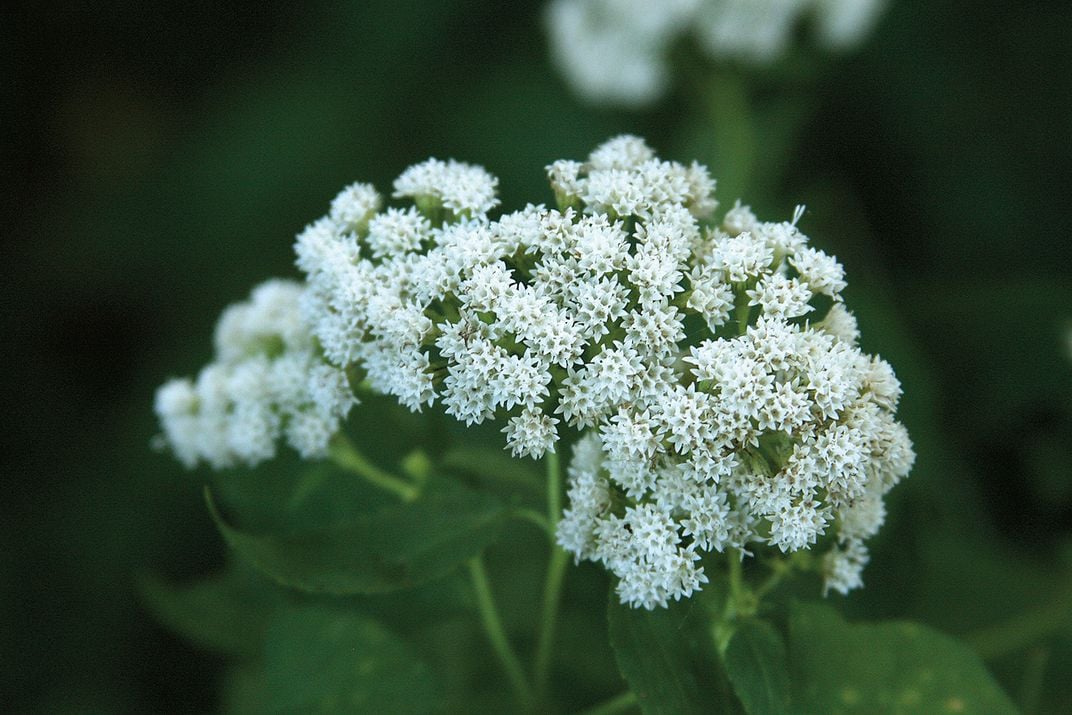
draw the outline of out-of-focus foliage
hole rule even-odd
[[[291,238],[343,184],[360,178],[385,188],[401,168],[432,155],[480,163],[500,177],[504,206],[513,209],[545,191],[541,167],[559,156],[579,156],[614,132],[639,132],[667,158],[705,161],[722,181],[722,200],[745,194],[764,215],[790,215],[794,203],[809,205],[802,226],[845,262],[865,345],[894,364],[906,390],[900,413],[920,452],[914,474],[891,495],[889,522],[875,542],[864,590],[828,601],[855,622],[913,618],[975,646],[1011,698],[1026,711],[1055,712],[1072,698],[1072,370],[1062,333],[1072,315],[1071,212],[1065,195],[1072,171],[1072,12],[1065,2],[981,5],[901,0],[860,53],[818,65],[793,56],[754,77],[722,69],[717,82],[684,74],[667,102],[644,116],[588,110],[571,96],[548,62],[538,2],[408,2],[8,4],[0,17],[0,141],[5,237],[0,295],[5,332],[2,554],[0,558],[0,697],[13,710],[115,711],[241,709],[398,697],[390,682],[331,681],[331,652],[361,640],[423,685],[406,694],[460,709],[462,694],[494,709],[498,672],[474,626],[469,592],[454,574],[404,594],[351,596],[352,604],[287,593],[267,597],[263,578],[232,564],[200,496],[206,483],[239,527],[261,535],[272,527],[340,523],[388,501],[370,490],[355,507],[354,484],[326,469],[301,491],[296,460],[283,460],[252,473],[185,473],[170,457],[150,451],[152,388],[168,375],[190,373],[210,355],[210,329],[219,310],[268,275],[292,275]],[[624,688],[604,624],[582,616],[605,609],[606,583],[598,570],[583,566],[568,572],[555,703],[570,710],[613,696]],[[531,649],[546,547],[536,528],[521,524],[508,545],[493,545],[485,557],[508,632],[525,652]],[[355,412],[351,432],[374,460],[396,467],[418,436],[440,457],[455,430],[383,405]],[[278,643],[329,630],[300,665],[325,677],[278,691]],[[515,495],[482,457],[457,453],[444,460],[460,479]],[[762,116],[749,127],[733,122],[732,102],[746,102]],[[432,675],[428,660],[452,664]]]

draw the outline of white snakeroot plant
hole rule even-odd
[[[553,59],[574,88],[587,101],[637,107],[656,101],[669,86],[669,55],[672,46],[684,37],[690,37],[705,55],[716,60],[733,60],[755,64],[771,63],[787,50],[800,23],[808,20],[820,45],[832,50],[848,49],[860,42],[870,31],[885,6],[885,0],[668,0],[664,3],[641,0],[554,0],[548,7],[548,22]]]
[[[269,458],[281,434],[305,456],[321,455],[353,403],[347,377],[418,411],[437,406],[467,425],[501,420],[506,446],[518,457],[552,454],[563,436],[576,437],[568,477],[569,504],[557,526],[557,542],[575,558],[602,562],[617,578],[621,602],[650,609],[692,594],[705,584],[704,555],[727,552],[731,561],[762,549],[793,552],[819,547],[826,587],[843,593],[860,585],[868,540],[884,521],[883,495],[909,472],[915,457],[906,431],[893,417],[902,390],[889,364],[860,351],[856,321],[841,300],[845,273],[836,259],[813,247],[797,227],[801,209],[789,221],[763,222],[739,202],[715,222],[714,181],[704,166],[663,161],[639,138],[623,135],[601,145],[583,162],[558,160],[546,168],[557,206],[532,205],[491,219],[498,181],[480,167],[434,159],[407,169],[395,183],[393,196],[407,202],[390,208],[369,184],[350,185],[296,240],[297,265],[306,275],[305,286],[275,281],[257,289],[251,302],[225,312],[217,335],[218,358],[195,383],[175,380],[160,390],[157,407],[168,443],[184,463],[206,460],[215,467]]]
[[[218,321],[215,334],[216,360],[202,369],[195,381],[187,378],[169,380],[156,392],[155,409],[162,426],[164,442],[186,466],[191,467],[202,461],[218,469],[241,464],[252,466],[276,456],[276,444],[282,437],[305,458],[324,457],[330,440],[355,401],[345,374],[319,357],[312,336],[300,319],[299,305],[304,287],[292,281],[270,280],[254,288],[250,301],[229,306]]]

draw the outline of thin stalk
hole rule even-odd
[[[632,691],[628,691],[583,711],[579,715],[615,715],[635,707],[638,703],[636,695]]]
[[[736,614],[741,602],[743,591],[743,570],[742,559],[738,550],[730,550],[727,554],[730,590],[730,603],[734,614]]]
[[[414,485],[372,464],[364,455],[360,453],[348,438],[340,434],[334,438],[329,448],[329,455],[335,464],[363,478],[370,483],[380,488],[393,493],[405,502],[414,501],[419,495],[419,489]]]
[[[728,73],[716,75],[705,75],[700,96],[704,97],[705,123],[716,142],[720,184],[725,186],[726,194],[730,196],[743,196],[749,193],[758,154],[758,142],[752,118],[752,101],[741,78]]]
[[[735,313],[739,334],[744,336],[747,332],[751,314],[751,307],[748,296],[744,293],[744,285],[736,284],[741,291],[737,298]]]
[[[565,573],[568,563],[568,555],[556,542],[554,536],[561,510],[561,475],[559,459],[557,453],[549,452],[545,457],[547,477],[548,507],[548,518],[551,552],[544,587],[541,626],[537,642],[534,673],[537,690],[542,693],[546,690],[549,675],[562,589]]]
[[[745,583],[743,577],[742,552],[736,549],[729,549],[725,554],[728,570],[727,578],[729,590],[720,613],[711,626],[711,633],[720,655],[724,656],[730,641],[737,627],[737,622],[740,617],[755,614],[755,601]]]
[[[755,589],[754,596],[757,602],[762,600],[766,595],[775,589],[794,568],[793,562],[786,560],[778,559],[771,564],[773,571],[767,579]]]
[[[511,513],[513,517],[532,523],[538,527],[552,539],[554,538],[554,532],[553,528],[544,514],[532,509],[523,508],[513,509]]]
[[[548,509],[548,520],[552,526],[556,527],[561,509],[561,478],[559,457],[556,452],[547,452],[544,458],[546,470],[548,499],[547,503]]]
[[[472,584],[476,597],[479,611],[485,632],[497,656],[521,703],[527,706],[532,703],[532,692],[518,658],[507,639],[498,610],[494,600],[482,558],[478,556],[471,559],[468,564]]]

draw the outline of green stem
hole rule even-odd
[[[727,72],[706,77],[703,91],[705,98],[705,110],[708,130],[717,142],[720,188],[725,187],[725,194],[732,198],[746,195],[751,184],[753,171],[757,156],[757,140],[751,117],[752,111],[751,102],[744,83],[739,76]]]
[[[472,584],[476,596],[478,607],[485,632],[503,667],[520,701],[527,706],[532,703],[532,693],[519,660],[509,643],[496,605],[491,590],[482,559],[478,556],[471,559],[468,564]]]
[[[532,523],[538,527],[552,539],[554,538],[554,530],[545,515],[535,510],[526,508],[513,509],[511,513],[513,517]]]
[[[711,634],[714,639],[719,655],[725,656],[739,618],[742,614],[755,612],[755,610],[748,611],[745,603],[746,593],[749,602],[754,602],[744,583],[744,570],[742,566],[741,551],[734,549],[730,549],[726,553],[727,579],[729,583],[729,592],[726,596],[726,601],[716,619],[711,626]]]
[[[393,493],[405,502],[414,501],[419,495],[419,489],[414,485],[377,467],[358,451],[349,439],[340,433],[333,439],[329,449],[329,455],[335,464],[363,478],[370,483],[385,490]]]
[[[544,456],[546,470],[548,499],[547,503],[548,509],[548,520],[552,526],[556,526],[561,512],[561,478],[559,456],[554,452],[549,452]]]
[[[747,333],[751,312],[751,305],[749,305],[749,299],[745,292],[745,287],[742,283],[735,286],[735,290],[739,290],[736,307],[735,315],[738,328],[739,334],[743,336]]]
[[[727,552],[728,569],[730,589],[730,600],[729,605],[735,614],[740,603],[743,590],[743,567],[740,552],[734,549]]]
[[[636,695],[632,691],[628,691],[583,711],[579,715],[615,715],[630,709],[638,704]]]
[[[568,554],[555,542],[555,533],[561,508],[561,475],[559,459],[557,453],[549,452],[545,457],[548,497],[548,519],[551,552],[544,586],[541,625],[537,643],[534,671],[536,687],[542,694],[546,689],[549,675],[562,589],[565,573],[568,563]]]
[[[754,596],[757,602],[762,600],[766,595],[776,588],[793,569],[794,565],[792,561],[780,559],[773,559],[770,564],[773,571],[767,579],[755,589]]]

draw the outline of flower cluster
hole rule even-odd
[[[838,535],[824,562],[828,587],[842,592],[859,585],[866,552],[862,544],[883,522],[882,495],[910,470],[914,454],[904,429],[893,417],[901,389],[889,365],[858,350],[856,321],[841,302],[844,274],[837,260],[810,246],[794,221],[760,222],[746,206],[733,206],[717,228],[700,225],[715,210],[714,183],[703,166],[660,161],[641,140],[625,135],[596,148],[586,162],[558,161],[547,168],[559,208],[533,206],[489,220],[496,181],[474,166],[433,161],[408,169],[395,184],[395,197],[413,198],[414,206],[381,210],[381,199],[370,185],[351,186],[334,201],[331,212],[297,237],[298,264],[309,276],[303,311],[328,359],[417,411],[440,400],[447,413],[469,424],[503,417],[507,444],[516,454],[537,457],[554,448],[562,425],[584,432],[570,469],[570,505],[559,527],[559,542],[578,558],[599,560],[618,576],[622,601],[650,608],[690,593],[703,583],[702,553],[763,543],[787,552],[809,547],[831,528]]]
[[[291,281],[270,280],[254,288],[249,302],[232,305],[221,316],[215,332],[216,361],[203,368],[196,379],[173,379],[158,389],[154,407],[163,428],[163,441],[188,468],[203,460],[217,469],[241,463],[251,466],[275,456],[277,441],[283,436],[303,457],[312,458],[325,454],[330,439],[355,401],[345,373],[325,363],[315,350],[313,338],[301,321],[299,309],[303,287]]]
[[[579,427],[592,426],[630,395],[635,383],[656,384],[669,368],[665,363],[683,335],[680,309],[670,304],[680,291],[691,252],[704,240],[696,218],[713,210],[713,183],[704,168],[660,161],[641,140],[623,136],[597,149],[585,164],[561,160],[548,168],[560,209],[531,206],[491,221],[484,212],[495,203],[495,180],[477,167],[434,160],[410,168],[396,181],[394,196],[414,199],[413,207],[380,209],[381,199],[369,185],[355,185],[338,196],[329,214],[309,226],[297,239],[298,266],[309,275],[304,314],[328,359],[341,368],[357,370],[373,390],[393,395],[413,411],[440,401],[448,414],[469,424],[505,417],[507,443],[515,454],[537,457],[554,448],[562,420]]]
[[[661,364],[666,367],[658,379],[631,383],[616,404],[577,445],[570,468],[569,506],[559,527],[559,543],[578,558],[602,561],[618,578],[622,601],[649,608],[690,594],[706,581],[700,561],[705,552],[734,549],[744,553],[755,543],[789,552],[811,547],[829,530],[837,531],[835,542],[822,561],[826,587],[844,593],[861,585],[860,573],[868,558],[863,541],[877,532],[885,517],[882,496],[910,471],[915,456],[905,428],[893,418],[901,388],[889,364],[859,351],[857,323],[839,297],[846,282],[837,260],[811,247],[794,222],[764,223],[739,204],[693,250],[687,266],[680,269],[684,316]],[[708,334],[685,340],[690,311],[703,318]],[[826,302],[825,314],[815,320],[816,304]],[[627,382],[633,373],[620,367],[618,375]]]
[[[859,351],[857,323],[842,301],[844,271],[836,259],[811,246],[797,227],[801,209],[789,221],[763,222],[738,202],[714,225],[714,183],[704,166],[663,161],[639,138],[622,135],[601,145],[583,162],[558,160],[546,168],[558,207],[535,205],[492,219],[486,213],[497,205],[497,180],[480,167],[433,159],[409,168],[395,181],[392,208],[370,184],[351,184],[333,200],[329,213],[300,232],[294,247],[306,284],[273,281],[256,288],[250,302],[227,309],[217,329],[217,360],[196,379],[171,381],[158,392],[157,407],[167,440],[183,462],[221,466],[270,458],[281,435],[305,456],[321,455],[354,401],[348,377],[417,411],[438,403],[446,413],[467,424],[503,420],[506,445],[517,455],[536,457],[555,450],[562,428],[580,434],[569,470],[569,504],[558,527],[557,541],[577,558],[600,561],[618,577],[622,602],[650,608],[690,594],[704,584],[703,554],[765,546],[787,552],[808,548],[831,532],[823,565],[827,588],[843,592],[858,586],[867,555],[864,543],[884,522],[883,495],[909,472],[914,456],[906,431],[894,418],[901,387],[888,363]]]
[[[655,3],[642,0],[553,0],[548,12],[553,57],[576,90],[587,100],[638,107],[656,100],[669,84],[668,53],[681,36],[692,35],[703,52],[710,57],[766,64],[785,52],[801,19],[810,17],[820,43],[834,50],[851,46],[867,35],[885,5],[885,0],[670,0]]]

